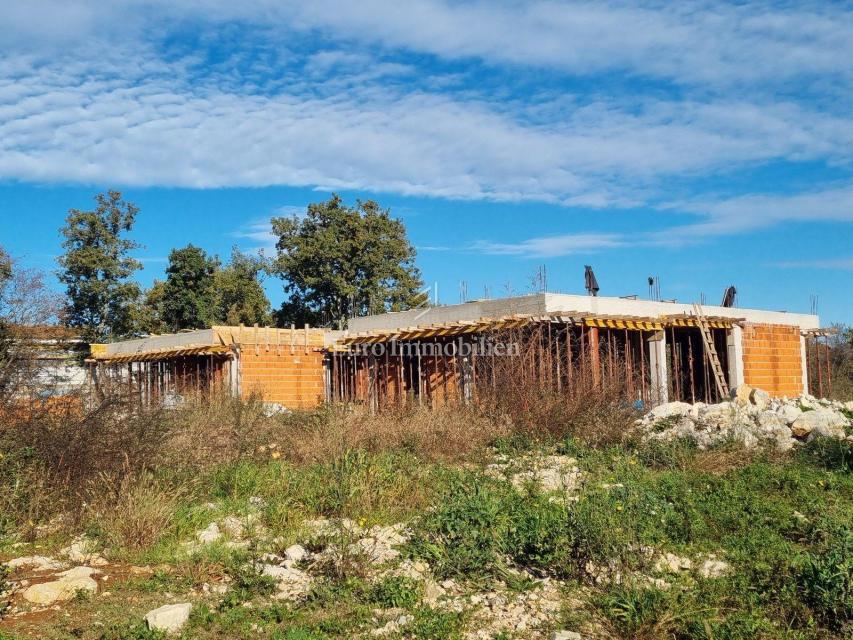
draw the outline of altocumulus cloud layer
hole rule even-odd
[[[599,207],[649,205],[699,214],[689,225],[643,239],[650,243],[675,241],[689,233],[723,234],[793,219],[853,220],[853,109],[853,12],[847,4],[665,2],[466,2],[367,0],[362,2],[231,0],[89,2],[80,0],[6,0],[0,10],[0,179],[201,187],[285,185],[361,189],[450,198],[537,201]],[[833,179],[801,193],[726,193],[711,197],[696,185],[703,177],[723,177],[798,162],[827,167]],[[483,248],[498,253],[552,253],[564,245],[620,246],[619,235],[591,235],[583,238]]]

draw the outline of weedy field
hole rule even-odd
[[[267,417],[260,401],[197,403],[178,409],[141,411],[116,398],[87,413],[72,406],[7,419],[0,435],[0,559],[9,562],[0,577],[0,638],[135,640],[162,638],[256,638],[296,640],[366,637],[439,639],[450,638],[844,638],[853,635],[853,455],[850,438],[816,438],[789,451],[725,442],[701,451],[692,441],[646,441],[633,428],[637,415],[624,409],[565,415],[561,427],[539,432],[506,415],[489,415],[475,408],[403,409],[374,416],[351,406]]]

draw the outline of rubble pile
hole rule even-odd
[[[637,422],[645,440],[669,441],[684,438],[692,440],[702,449],[731,441],[737,441],[750,448],[769,441],[780,451],[787,451],[801,443],[824,437],[853,440],[853,401],[841,402],[816,398],[807,394],[793,399],[772,397],[764,391],[744,384],[733,391],[731,400],[715,404],[672,402],[657,406]]]

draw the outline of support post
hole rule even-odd
[[[665,331],[655,331],[649,339],[649,363],[651,374],[651,398],[653,404],[663,404],[668,402],[668,388],[666,354],[666,336]]]
[[[594,386],[598,387],[601,383],[601,369],[599,343],[599,334],[598,327],[592,326],[588,330],[589,336],[589,349],[591,361],[591,369]]]
[[[740,385],[744,383],[744,364],[743,341],[743,331],[740,326],[734,325],[727,333],[727,350],[729,370],[729,385],[730,389],[735,389]],[[801,347],[804,342],[801,338]],[[805,369],[804,372],[804,381],[806,374]]]

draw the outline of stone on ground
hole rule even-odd
[[[78,592],[93,594],[97,592],[98,583],[90,576],[101,573],[98,569],[87,567],[76,567],[58,574],[58,580],[32,585],[23,592],[23,598],[30,603],[44,606],[72,599]]]
[[[67,547],[60,551],[61,555],[68,558],[73,563],[94,566],[103,566],[109,563],[96,550],[96,543],[83,536],[77,538]]]
[[[144,618],[147,625],[150,630],[160,631],[169,634],[174,634],[179,632],[187,622],[192,608],[192,603],[180,603],[178,604],[164,605],[147,613]]]
[[[705,560],[699,569],[699,574],[704,578],[710,579],[723,577],[729,573],[731,569],[731,565],[723,561],[712,557]]]
[[[303,560],[308,556],[308,552],[305,548],[298,544],[294,544],[286,549],[284,553],[285,557],[285,563],[295,564]]]
[[[583,640],[581,634],[573,631],[560,630],[552,632],[550,639],[553,640]]]
[[[49,557],[35,555],[37,556],[27,556],[13,559],[5,564],[11,570],[15,570],[24,567],[28,567],[35,571],[53,571],[61,569],[65,566],[60,562]]]
[[[309,592],[312,580],[310,575],[303,571],[291,567],[268,564],[262,565],[262,573],[267,576],[277,580],[277,592],[274,597],[279,600],[295,600],[301,598]]]
[[[733,391],[733,400],[711,405],[700,403],[691,406],[681,402],[667,403],[654,408],[638,421],[639,428],[645,432],[644,439],[667,441],[683,438],[691,440],[702,450],[730,441],[736,441],[749,448],[764,442],[775,443],[777,450],[786,451],[803,442],[819,437],[846,438],[848,429],[853,423],[842,411],[845,407],[844,403],[804,395],[796,399],[772,398],[765,391],[743,384]]]
[[[810,440],[817,436],[828,437],[845,437],[844,427],[848,424],[845,416],[839,412],[829,409],[821,408],[805,412],[797,417],[791,426],[791,430],[796,437],[806,437]]]

